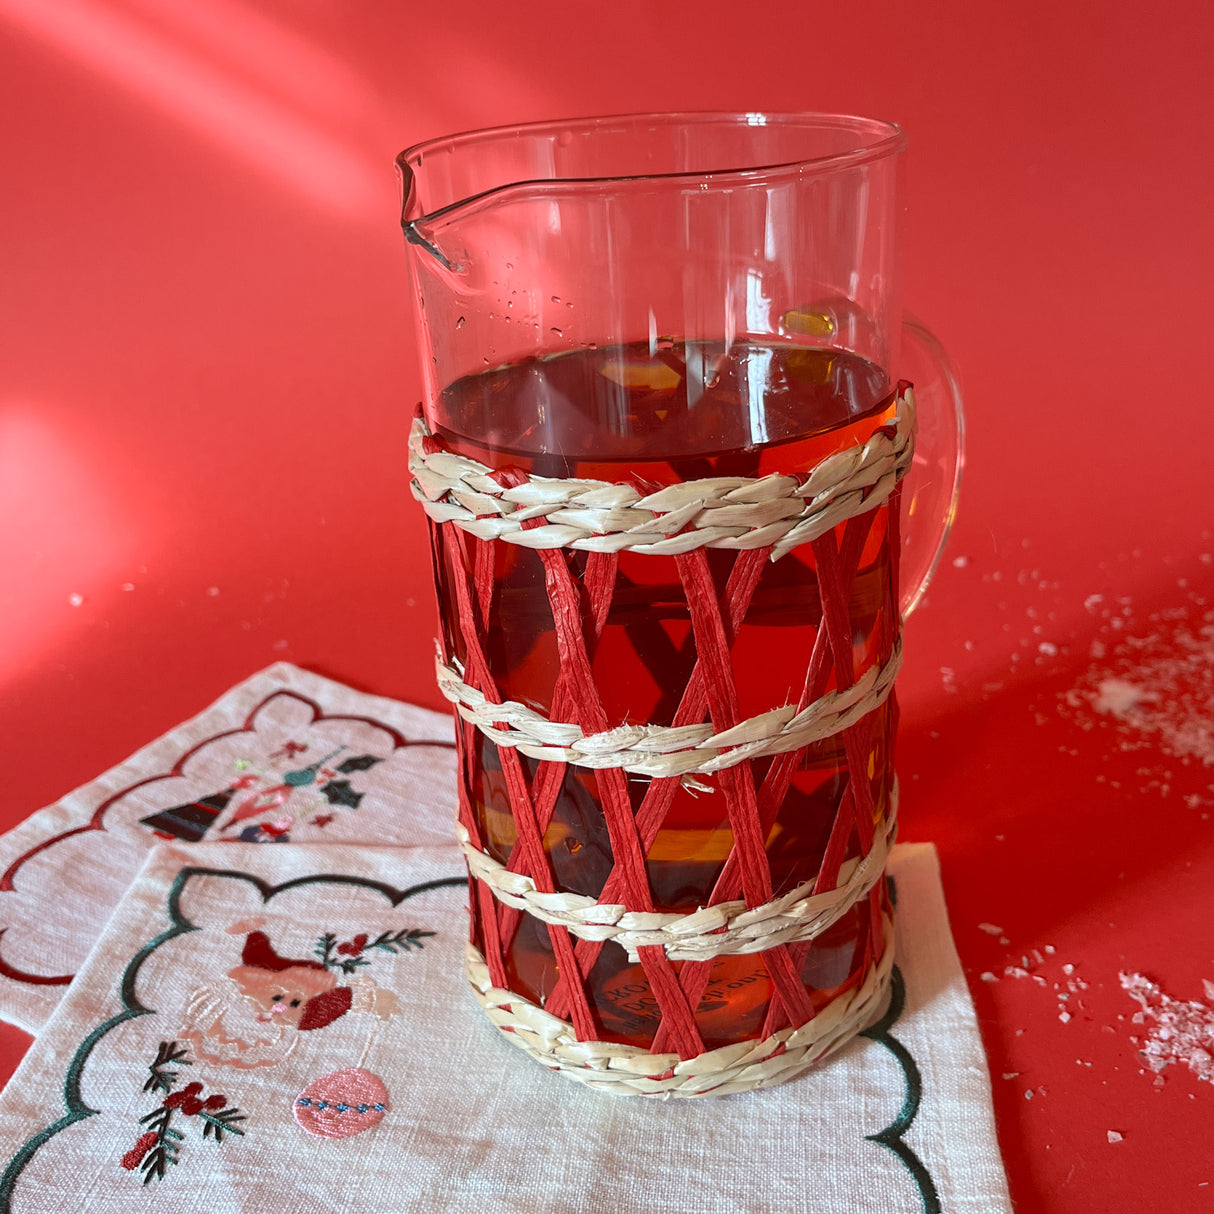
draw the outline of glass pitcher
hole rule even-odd
[[[402,152],[403,218],[425,370],[425,394],[409,443],[413,490],[429,519],[440,620],[438,685],[456,708],[460,780],[457,830],[471,873],[472,929],[466,971],[479,1002],[510,1040],[559,1073],[611,1093],[698,1097],[790,1080],[876,1018],[892,968],[892,918],[882,871],[896,830],[894,679],[901,659],[901,624],[935,568],[956,501],[961,461],[960,393],[937,342],[901,316],[902,130],[889,123],[829,114],[638,115],[497,129],[430,141]]]

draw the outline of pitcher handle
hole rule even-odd
[[[964,420],[961,391],[954,367],[936,336],[917,319],[907,316],[903,322],[903,344],[900,376],[913,382],[917,411],[918,429],[913,465],[904,479],[902,501],[902,552],[900,557],[901,611],[908,617],[920,602],[941,560],[945,544],[955,516],[964,462]]]

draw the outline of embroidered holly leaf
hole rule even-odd
[[[178,1043],[174,1040],[170,1042],[160,1041],[155,1061],[148,1066],[149,1076],[143,1087],[143,1092],[158,1091],[170,1092],[178,1077],[178,1072],[162,1069],[172,1065],[190,1066],[192,1062],[188,1057],[188,1047],[178,1047]]]
[[[365,794],[355,791],[348,780],[332,780],[321,787],[320,791],[330,804],[346,806],[352,808],[357,808]]]
[[[367,948],[378,948],[393,954],[399,951],[407,952],[413,949],[421,950],[423,946],[423,939],[432,937],[437,933],[418,929],[404,929],[395,933],[383,933],[375,940],[367,944]]]
[[[204,1111],[198,1114],[204,1122],[203,1133],[203,1139],[213,1136],[217,1143],[222,1143],[225,1132],[243,1136],[245,1131],[239,1128],[235,1123],[246,1120],[245,1115],[241,1114],[238,1108],[233,1107],[217,1112]]]
[[[349,758],[336,766],[336,770],[341,773],[348,774],[359,771],[364,771],[383,761],[380,757],[365,754]]]

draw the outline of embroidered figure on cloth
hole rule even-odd
[[[228,971],[226,980],[205,986],[189,997],[178,1036],[189,1043],[196,1057],[216,1064],[246,1069],[279,1065],[296,1049],[300,1033],[321,1029],[351,1012],[386,1020],[401,1011],[393,991],[378,986],[370,977],[354,973],[369,963],[364,953],[373,948],[391,953],[422,947],[421,938],[434,933],[415,931],[383,932],[373,941],[365,932],[342,944],[331,933],[323,935],[316,945],[316,959],[284,957],[277,953],[262,926],[265,920],[245,920],[227,929],[233,934],[246,933],[240,964]]]
[[[174,1090],[180,1073],[168,1067],[193,1065],[185,1050],[175,1041],[160,1042],[156,1058],[148,1067],[149,1076],[143,1087],[144,1092],[167,1093],[159,1106],[139,1119],[139,1124],[147,1127],[130,1149],[121,1156],[120,1166],[129,1171],[141,1170],[144,1184],[164,1178],[168,1166],[177,1164],[186,1135],[173,1124],[175,1114],[201,1121],[203,1139],[213,1138],[216,1144],[222,1143],[226,1133],[244,1137],[245,1131],[237,1123],[247,1120],[237,1107],[229,1106],[227,1097],[220,1093],[206,1094],[203,1082],[193,1081],[180,1090]]]
[[[333,818],[332,808],[357,810],[366,793],[355,788],[349,776],[366,771],[383,761],[382,757],[367,753],[352,755],[334,763],[350,747],[341,744],[305,766],[298,757],[311,749],[309,743],[290,740],[265,757],[273,765],[268,771],[256,772],[250,759],[237,760],[235,766],[242,773],[223,789],[182,804],[164,809],[140,819],[158,838],[197,842],[209,835],[245,842],[288,842],[293,825],[306,820],[323,829]]]

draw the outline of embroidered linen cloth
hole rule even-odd
[[[989,1086],[973,1011],[949,934],[934,852],[928,845],[897,847],[891,869],[898,901],[897,974],[890,1008],[876,1026],[816,1072],[785,1086],[712,1100],[657,1102],[606,1097],[549,1073],[512,1047],[475,1006],[462,977],[466,895],[458,849],[201,843],[157,846],[0,1100],[0,1210],[7,1211],[423,1211],[651,1211],[674,1214],[697,1210],[989,1214],[1010,1209],[993,1130]]]
[[[156,843],[213,840],[274,843],[327,841],[399,845],[450,844],[455,771],[451,717],[360,692],[282,662],[238,685],[205,711],[155,741],[118,766],[0,837],[0,1017],[34,1033],[47,1020],[113,909]]]

